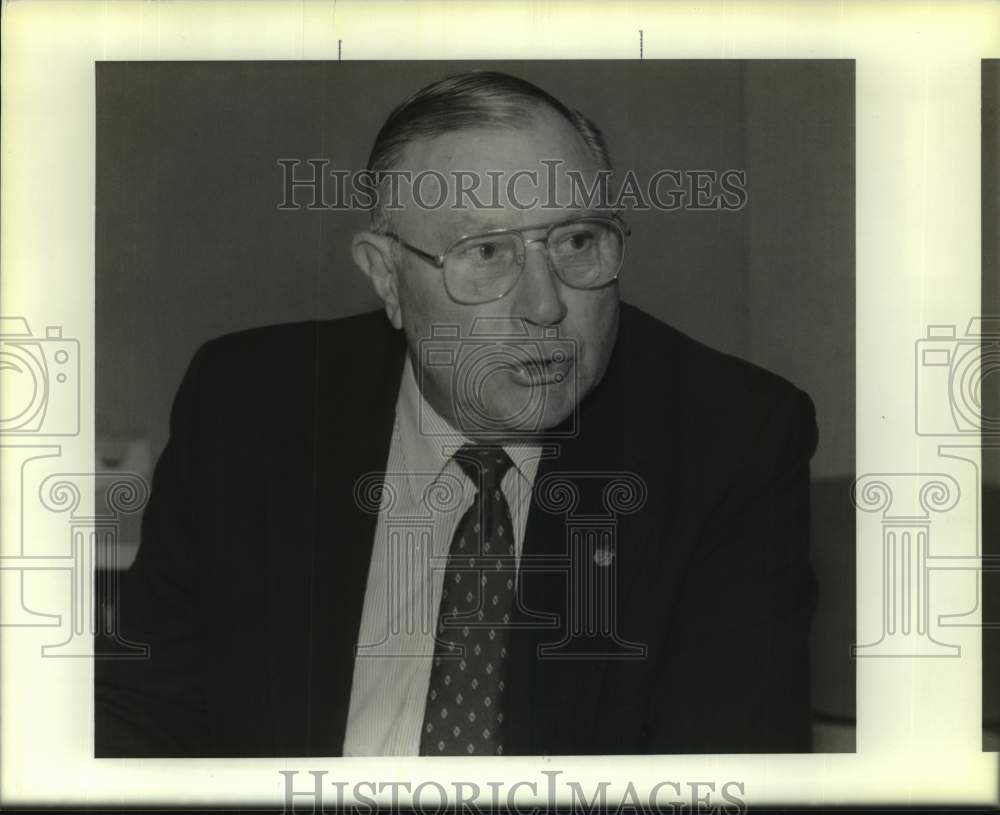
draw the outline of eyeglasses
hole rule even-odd
[[[445,287],[450,297],[458,303],[468,305],[481,304],[502,298],[512,291],[523,273],[528,244],[543,243],[552,269],[566,286],[576,289],[598,289],[614,283],[618,278],[623,263],[625,239],[631,232],[618,215],[580,217],[547,226],[529,227],[520,230],[498,229],[461,237],[452,243],[443,254],[436,255],[412,245],[393,232],[383,233],[407,249],[443,271]],[[524,233],[546,229],[542,237],[526,238]]]

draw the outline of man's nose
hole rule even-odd
[[[557,324],[563,320],[568,310],[562,298],[562,284],[552,269],[544,242],[531,242],[527,243],[525,247],[524,271],[515,289],[513,305],[517,314],[530,322],[541,325]]]

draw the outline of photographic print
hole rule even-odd
[[[854,530],[853,65],[848,61],[698,61],[671,62],[355,63],[99,63],[97,67],[97,438],[157,461],[137,541],[119,541],[120,571],[107,576],[121,657],[96,663],[96,751],[103,756],[463,755],[797,752],[853,749]]]
[[[518,3],[18,2],[3,3],[0,312],[0,799],[5,807],[270,808],[292,811],[608,809],[741,812],[757,807],[997,806],[997,327],[997,9],[991,4]]]

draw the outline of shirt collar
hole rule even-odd
[[[396,428],[408,470],[415,473],[433,473],[438,476],[451,460],[454,452],[461,446],[471,442],[468,438],[450,425],[424,398],[416,381],[409,354],[405,358],[403,374],[396,409]],[[518,473],[530,482],[532,478],[527,462],[538,460],[538,445],[502,445]]]

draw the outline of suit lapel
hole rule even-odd
[[[272,558],[269,582],[273,609],[270,618],[272,697],[275,709],[278,755],[337,756],[342,752],[354,667],[354,647],[358,634],[377,517],[355,501],[355,485],[364,474],[385,470],[404,353],[403,341],[381,314],[344,322],[318,324],[308,380],[314,384],[313,394],[304,397],[309,403],[306,457],[290,456],[305,472],[276,472],[272,516],[285,520],[278,529],[271,530],[273,549],[288,553],[288,557]]]
[[[514,620],[527,627],[532,619],[529,610],[558,618],[559,626],[516,628],[513,637],[511,675],[515,754],[599,752],[609,735],[601,731],[601,694],[609,663],[648,659],[650,643],[629,638],[636,615],[648,617],[650,602],[662,608],[666,597],[634,597],[631,589],[662,546],[669,521],[675,515],[666,481],[672,476],[671,400],[665,398],[670,376],[663,349],[648,349],[633,333],[628,307],[623,306],[622,327],[605,380],[580,405],[578,436],[559,441],[559,454],[540,463],[523,549],[519,614]],[[594,610],[613,607],[609,624],[595,634],[594,625],[572,619],[571,609]],[[554,500],[556,484],[568,482],[576,487],[580,498],[574,507],[564,509]],[[629,511],[633,502],[621,493],[611,498],[604,488],[619,473],[619,482],[637,491],[639,511]],[[650,377],[643,354],[652,350],[661,354],[655,369],[660,376]]]
[[[401,336],[382,318],[376,324],[373,336],[339,337],[339,341],[351,347],[349,375],[345,380],[330,363],[320,365],[319,402],[335,405],[329,422],[320,417],[317,457],[314,560],[312,595],[314,614],[310,673],[313,710],[309,743],[312,755],[340,755],[345,732],[354,666],[354,648],[357,640],[376,525],[377,515],[359,506],[355,486],[364,475],[385,469],[391,438],[391,430],[402,369],[404,346]],[[384,348],[382,355],[370,355],[366,349]],[[334,351],[343,360],[344,347]],[[371,364],[380,356],[382,364]]]
[[[599,518],[603,514],[600,485],[606,474],[622,471],[623,453],[622,422],[617,419],[622,402],[612,397],[621,367],[612,364],[603,383],[579,405],[577,436],[566,438],[552,437],[559,453],[540,462],[522,551],[518,625],[531,626],[515,630],[511,684],[514,698],[515,752],[532,754],[576,752],[571,746],[588,743],[604,667],[603,660],[580,656],[593,643],[573,634],[580,631],[581,621],[573,609],[582,573],[590,565],[586,561],[588,541],[573,533],[597,528],[583,518]],[[545,615],[557,624],[540,622]]]

